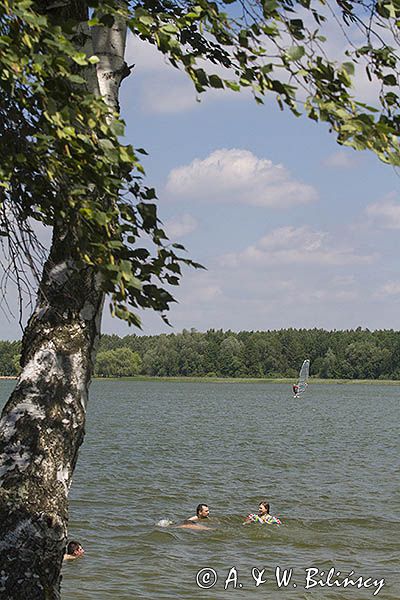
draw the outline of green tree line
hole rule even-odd
[[[303,360],[308,357],[311,361],[311,376],[322,378],[367,379],[400,379],[400,332],[392,330],[371,331],[359,328],[355,330],[337,331],[327,331],[320,329],[287,329],[275,331],[237,332],[210,329],[203,333],[193,330],[184,330],[180,333],[151,336],[129,335],[121,338],[116,335],[106,335],[102,337],[96,363],[96,375],[104,377],[123,377],[139,375],[156,376],[255,377],[296,377]],[[10,376],[18,374],[20,342],[2,341],[0,345],[0,375]]]

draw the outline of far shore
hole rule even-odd
[[[294,383],[295,378],[235,378],[209,377],[205,376],[201,377],[187,376],[188,377],[180,376],[169,377],[143,376],[140,375],[132,377],[94,377],[93,380],[104,381],[118,381],[122,380],[127,381],[162,382],[169,382],[186,383],[190,382],[213,383],[239,383],[264,384],[268,383],[275,384],[286,384],[290,385]],[[353,385],[357,384],[368,385],[392,385],[390,386],[400,385],[400,380],[363,379],[332,379],[310,378],[309,385],[318,384],[346,384]],[[17,376],[0,376],[0,380],[16,380]]]
[[[292,385],[295,381],[296,377],[290,378],[237,378],[209,377],[205,376],[201,377],[187,376],[164,377],[137,376],[133,377],[95,377],[94,380],[105,381],[115,381],[122,380],[141,381],[176,382],[181,383],[190,382],[213,383],[241,383],[264,384],[268,383],[277,384],[285,384]],[[353,384],[376,385],[400,385],[400,380],[361,379],[323,379],[310,377],[309,382],[310,385],[317,384]]]

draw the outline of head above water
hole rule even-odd
[[[198,505],[196,509],[196,513],[197,517],[202,518],[208,518],[209,514],[209,509],[208,505],[202,503]]]
[[[83,548],[79,542],[72,540],[68,543],[67,548],[67,554],[73,556],[79,556],[83,555],[84,551]]]
[[[270,509],[270,505],[268,501],[264,500],[259,503],[259,513],[260,515],[265,514],[269,514]]]

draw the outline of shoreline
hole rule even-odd
[[[217,377],[195,376],[173,376],[169,377],[147,376],[138,376],[130,377],[102,377],[96,376],[91,379],[95,381],[133,381],[154,382],[201,383],[217,383],[266,384],[285,384],[292,385],[295,378],[229,378]],[[309,385],[317,384],[320,385],[329,385],[333,384],[342,385],[384,385],[393,386],[400,385],[400,380],[361,379],[332,379],[310,378]],[[18,380],[17,376],[0,376],[0,380]]]
[[[264,384],[268,383],[275,384],[285,384],[292,385],[295,378],[232,378],[197,376],[199,377],[191,376],[158,377],[140,376],[130,377],[94,377],[93,380],[102,381],[117,381],[121,380],[130,381],[159,382],[168,382],[185,383],[189,382],[196,383],[221,383]],[[341,385],[346,384],[353,385],[357,384],[366,385],[389,385],[391,386],[400,385],[400,380],[359,379],[331,379],[309,378],[309,385],[318,384],[336,384]]]

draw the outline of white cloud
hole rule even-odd
[[[319,193],[311,186],[294,179],[283,165],[277,165],[266,159],[260,159],[248,150],[238,149],[220,149],[213,152],[205,159],[195,159],[190,164],[173,169],[169,174],[166,189],[175,198],[196,199],[211,202],[231,203],[267,207],[278,207],[283,208],[294,205],[307,203],[317,200]]]
[[[179,113],[193,109],[201,103],[218,100],[242,100],[250,97],[250,91],[245,90],[240,93],[236,93],[229,89],[220,90],[216,89],[210,89],[204,94],[197,93],[192,82],[187,74],[181,69],[174,68],[165,56],[158,50],[156,46],[141,40],[136,36],[129,34],[127,40],[127,47],[125,59],[129,65],[135,64],[134,73],[139,76],[136,81],[142,110],[146,113],[166,114]],[[223,78],[232,78],[233,74],[228,70],[219,65],[215,65],[209,61],[199,60],[197,65],[203,68],[209,73],[217,74]]]
[[[176,72],[168,75],[160,74],[155,77],[148,78],[142,83],[140,100],[142,110],[147,113],[155,113],[164,114],[182,112],[193,108],[198,102],[196,92],[193,86],[185,74]]]
[[[336,266],[354,264],[368,264],[374,261],[376,257],[372,255],[358,255],[353,248],[333,246],[329,242],[327,234],[323,232],[313,231],[307,226],[300,227],[286,226],[275,230],[263,237],[254,245],[248,246],[243,252],[227,254],[220,259],[222,265],[234,267],[252,264],[256,266],[262,265],[266,266],[283,265],[311,265]]]
[[[339,151],[329,156],[323,161],[323,165],[329,168],[351,169],[355,167],[359,164],[359,156],[355,156],[350,154],[349,152]]]
[[[356,281],[354,275],[338,275],[331,280],[334,285],[342,286],[347,287],[352,286],[354,285]]]
[[[366,212],[372,223],[372,225],[385,229],[400,229],[400,202],[398,202],[394,199],[395,195],[391,194],[380,202],[372,204],[367,207]]]
[[[171,65],[161,52],[157,48],[156,46],[147,42],[141,40],[130,32],[128,34],[126,47],[125,58],[126,62],[130,65],[135,63],[135,71],[139,72],[143,71],[148,72],[156,72],[165,71]]]
[[[312,265],[306,264],[304,268],[296,264],[277,264],[240,262],[227,268],[221,261],[216,260],[208,264],[208,271],[188,272],[183,279],[182,287],[177,292],[178,304],[173,307],[172,321],[179,328],[193,326],[201,330],[211,327],[237,330],[242,329],[246,330],[275,327],[303,326],[310,327],[316,326],[335,327],[355,326],[360,322],[357,307],[370,295],[363,289],[360,281],[348,272],[359,274],[350,263],[347,272],[343,264],[329,268],[324,263]],[[322,245],[327,240],[324,235]]]
[[[183,237],[191,233],[197,229],[198,223],[196,219],[189,214],[184,214],[182,215],[168,220],[164,222],[164,227],[168,236],[172,240],[178,238]]]
[[[398,296],[400,296],[400,282],[393,281],[389,282],[388,282],[384,285],[378,290],[376,295],[379,297]]]
[[[199,303],[207,303],[212,302],[218,297],[222,296],[222,291],[219,285],[208,285],[202,286],[197,289],[198,290],[193,290],[191,295],[193,300]]]
[[[128,64],[135,64],[134,74],[138,76],[136,81],[142,110],[147,113],[172,113],[184,111],[193,108],[197,103],[196,93],[193,85],[185,73],[174,68],[163,54],[158,50],[156,46],[141,40],[136,36],[129,34],[127,40],[127,46],[125,59]]]
[[[209,271],[199,271],[186,273],[179,290],[176,295],[183,310],[189,313],[198,305],[208,305],[212,304],[217,300],[221,300],[223,295],[222,287],[224,282],[218,277],[216,273],[211,274]]]

